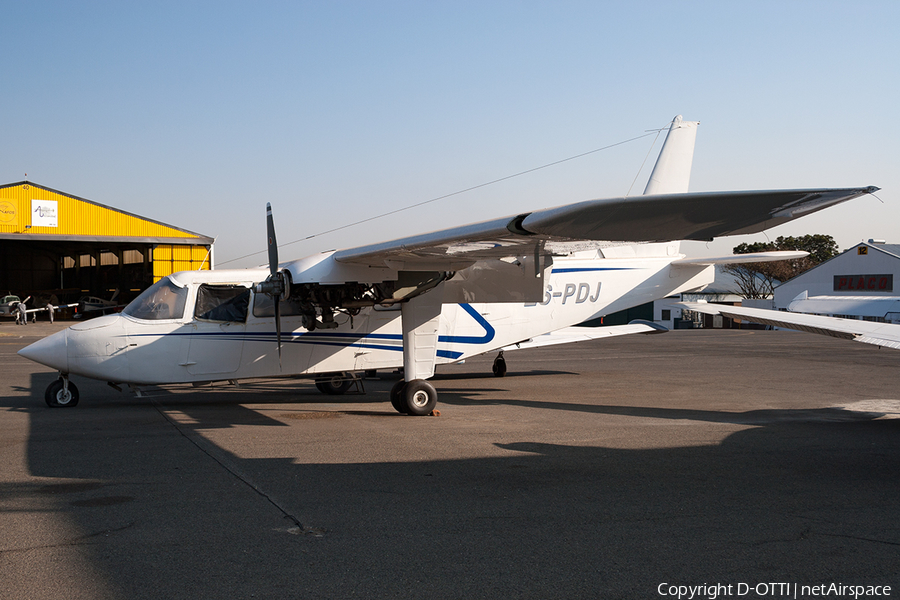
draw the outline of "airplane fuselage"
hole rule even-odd
[[[170,276],[169,286],[183,296],[179,314],[152,312],[132,305],[122,314],[103,316],[72,326],[37,343],[22,354],[65,373],[118,383],[143,385],[282,376],[297,376],[394,368],[404,365],[400,305],[365,307],[353,316],[339,312],[334,329],[304,329],[301,316],[282,310],[281,325],[282,357],[277,352],[275,321],[270,298],[251,289],[269,273],[263,269],[242,270],[181,272]],[[455,303],[442,305],[435,364],[456,362],[601,316],[700,286],[712,280],[711,268],[675,268],[669,264],[680,257],[677,243],[617,247],[602,252],[590,251],[554,258],[552,270],[546,278],[543,299],[538,302]],[[229,297],[225,301],[208,298],[217,294]],[[440,294],[440,288],[425,293]],[[217,300],[222,306],[210,308]]]

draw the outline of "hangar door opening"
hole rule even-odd
[[[152,283],[152,268],[150,262],[152,248],[149,244],[109,246],[101,246],[89,243],[71,243],[64,244],[46,241],[32,241],[24,242],[0,240],[0,290],[24,297],[29,295],[47,299],[54,295],[59,303],[73,302],[85,294],[107,298],[118,289],[123,300],[133,298]]]

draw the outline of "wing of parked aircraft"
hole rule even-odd
[[[718,314],[735,319],[745,320],[750,322],[851,340],[891,348],[900,349],[900,325],[817,315],[804,314],[772,310],[730,306],[717,304],[683,302],[672,305],[684,309],[714,315]]]
[[[386,242],[339,251],[333,256],[337,262],[372,267],[427,270],[431,269],[454,270],[464,268],[481,259],[501,258],[526,253],[547,242],[577,240],[632,242],[647,242],[677,240],[709,240],[718,236],[757,233],[793,219],[878,190],[872,186],[859,188],[684,193],[592,200]]]

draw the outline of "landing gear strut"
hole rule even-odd
[[[401,380],[394,385],[390,393],[391,404],[398,412],[415,416],[424,416],[429,415],[434,411],[437,401],[437,392],[431,384],[424,380],[403,381]]]
[[[316,388],[321,392],[330,395],[342,395],[350,388],[354,381],[354,377],[349,373],[337,373],[330,376],[317,379],[315,383]]]
[[[501,350],[498,355],[495,359],[492,367],[492,371],[495,377],[504,377],[507,372],[507,367],[505,359],[503,355],[503,351]]]
[[[77,405],[79,400],[79,395],[78,390],[74,383],[69,382],[68,375],[61,374],[59,378],[50,384],[45,391],[45,402],[50,407],[73,407]]]

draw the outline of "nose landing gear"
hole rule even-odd
[[[492,367],[492,371],[495,377],[504,377],[507,372],[507,367],[505,359],[503,355],[503,351],[501,350],[498,355],[495,359]]]
[[[52,408],[59,407],[73,407],[77,405],[79,400],[79,395],[78,390],[74,383],[69,382],[68,375],[61,374],[59,378],[50,384],[45,391],[45,401],[48,406]]]

